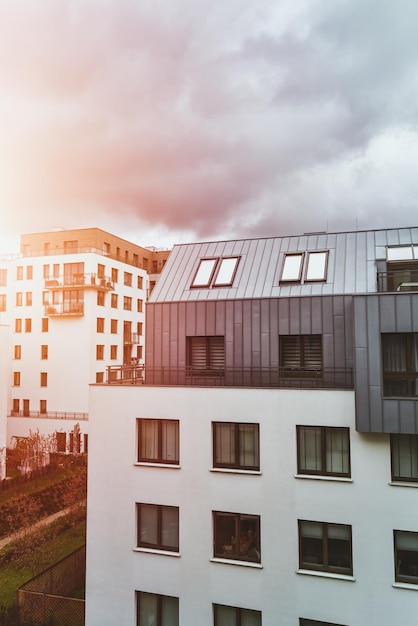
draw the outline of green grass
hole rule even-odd
[[[79,467],[73,468],[59,468],[35,479],[26,481],[22,483],[18,484],[11,488],[0,491],[0,504],[7,502],[13,498],[19,496],[32,494],[70,478],[76,474],[85,472],[85,468]]]
[[[35,575],[29,567],[23,565],[19,560],[4,564],[2,564],[10,551],[9,546],[0,551],[0,606],[5,606],[9,607],[15,604],[16,598],[16,590]],[[85,544],[85,534],[86,526],[85,521],[65,530],[46,543],[45,552],[42,554],[43,570],[54,564],[80,547]],[[58,525],[64,523],[61,519],[54,523]]]

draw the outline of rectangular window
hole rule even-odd
[[[124,302],[123,306],[124,310],[132,310],[132,298],[130,297],[124,296]]]
[[[6,294],[0,294],[0,310],[1,312],[5,312],[6,311],[6,307],[7,299]]]
[[[328,622],[300,618],[299,621],[299,626],[342,626],[337,624]]]
[[[99,279],[101,279],[105,278],[105,265],[101,264],[98,264],[97,269],[97,275]]]
[[[418,435],[402,434],[391,434],[390,438],[391,452],[391,467],[392,481],[418,482]]]
[[[213,259],[201,259],[197,270],[192,282],[191,287],[197,287],[203,288],[209,286],[213,277],[218,260],[217,257]]]
[[[41,345],[41,359],[44,360],[48,359],[48,345]]]
[[[42,318],[41,324],[41,328],[42,332],[48,332],[49,328],[49,318]]]
[[[99,360],[103,360],[104,358],[104,345],[96,345],[96,359]]]
[[[96,329],[98,333],[102,333],[104,332],[104,328],[105,320],[104,318],[98,317],[96,323]]]
[[[118,308],[118,294],[112,293],[111,296],[111,307],[114,308]]]
[[[179,626],[179,601],[177,597],[166,596],[136,591],[137,613],[137,626]]]
[[[47,401],[45,400],[40,400],[40,414],[46,414],[47,412]]]
[[[352,575],[353,571],[352,562],[352,537],[351,526],[347,525],[312,521],[298,520],[299,536],[299,568],[304,569],[337,573],[345,575]]]
[[[261,618],[261,612],[259,611],[235,607],[217,604],[213,604],[214,626],[261,626],[262,623]]]
[[[293,254],[286,254],[284,258],[282,269],[281,273],[280,282],[301,282],[304,253],[295,253]]]
[[[17,266],[16,269],[16,280],[22,280],[23,278],[23,266]]]
[[[143,332],[143,323],[141,322],[137,322],[137,334],[140,336],[142,336]]]
[[[7,269],[3,269],[0,269],[0,286],[7,286]]]
[[[385,397],[414,397],[418,396],[418,333],[383,333],[382,337],[383,377],[383,393]]]
[[[179,420],[147,419],[141,418],[137,420],[138,436],[138,462],[146,462],[162,464],[179,464]]]
[[[289,335],[287,336],[280,336],[280,365],[285,376],[308,377],[322,375],[322,335]]]
[[[21,292],[16,292],[16,305],[17,307],[22,306],[23,300],[23,293]]]
[[[27,280],[31,280],[33,277],[33,266],[29,265],[26,268],[26,278]]]
[[[324,251],[320,252],[309,252],[308,254],[306,271],[305,278],[305,282],[312,282],[316,281],[318,282],[326,280],[327,270],[328,251]]]
[[[18,360],[21,359],[21,345],[15,345],[14,348],[14,359]]]
[[[111,277],[112,283],[117,283],[118,281],[118,269],[114,268],[112,268],[111,271]]]
[[[141,299],[137,299],[137,312],[143,312],[143,300]]]
[[[213,466],[219,468],[224,468],[250,470],[259,470],[259,424],[245,423],[219,422],[213,422]]]
[[[124,285],[127,286],[132,286],[132,274],[127,272],[124,272]]]
[[[261,563],[260,535],[260,516],[214,511],[213,516],[214,540],[214,557]]]
[[[237,269],[239,261],[239,257],[230,257],[228,258],[222,258],[220,261],[213,283],[213,287],[224,287],[231,286],[233,282]]]
[[[118,320],[116,319],[111,319],[111,327],[110,332],[113,334],[117,334],[118,330]]]
[[[150,504],[137,503],[137,522],[138,526],[137,547],[141,547],[167,551],[179,552],[179,507]]]
[[[111,345],[110,348],[110,358],[111,360],[115,360],[117,359],[117,355],[118,347],[117,345]]]
[[[49,279],[50,275],[50,265],[48,264],[44,264],[43,267],[43,278],[45,279]]]
[[[50,301],[49,295],[50,297],[50,292],[48,291],[43,291],[42,294],[42,304],[44,305],[48,305]]]
[[[97,294],[97,305],[100,306],[104,306],[105,304],[105,292],[101,291],[98,291]]]
[[[350,451],[349,428],[337,427],[297,426],[297,448],[298,470],[299,474],[349,477],[351,475],[350,470]]]
[[[395,569],[395,581],[413,584],[418,584],[418,532],[414,532],[394,530]]]
[[[32,292],[26,292],[26,306],[32,306]]]
[[[56,432],[56,440],[57,452],[66,452],[66,433],[64,432]]]
[[[137,267],[139,266],[139,258],[138,254],[133,253],[133,264],[136,268]]]
[[[97,372],[96,375],[96,383],[103,383],[104,381],[104,372]]]
[[[78,242],[77,240],[73,240],[71,241],[64,241],[64,254],[74,254],[78,252]]]
[[[21,373],[16,371],[14,372],[13,373],[13,385],[16,386],[20,386]]]
[[[60,265],[58,264],[54,264],[53,267],[53,277],[57,279],[59,278],[60,272]]]
[[[40,386],[43,387],[47,387],[48,380],[48,376],[47,372],[41,372],[40,377]]]
[[[137,279],[137,288],[141,290],[143,289],[143,278],[142,276],[138,276]]]
[[[32,329],[32,319],[30,318],[26,318],[25,321],[25,332],[30,333]]]
[[[19,414],[20,408],[20,400],[18,399],[13,399],[12,402],[12,411],[13,415]]]
[[[200,336],[196,337],[187,337],[187,365],[192,375],[223,375],[225,367],[225,341],[223,336]]]
[[[18,333],[22,332],[22,319],[18,318],[16,318],[15,321],[15,332]]]

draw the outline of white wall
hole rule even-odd
[[[6,458],[5,451],[7,440],[7,406],[8,408],[10,382],[9,377],[10,350],[9,345],[9,325],[0,325],[0,480],[4,479],[6,475]]]
[[[418,595],[410,590],[394,588],[393,529],[418,530],[416,495],[415,489],[390,486],[389,440],[387,436],[361,435],[354,431],[354,392],[202,388],[91,386],[88,509],[87,580],[86,626],[110,626],[115,623],[133,624],[135,612],[134,595],[136,590],[179,596],[181,626],[212,625],[212,602],[262,610],[263,626],[298,626],[298,617],[327,621],[348,626],[415,626]],[[354,580],[298,574],[297,519],[352,524]],[[351,435],[352,482],[296,478],[296,445],[295,428],[296,424],[349,426]],[[212,509],[261,515],[262,568],[212,562]],[[212,472],[211,425],[212,420],[255,421],[260,423],[261,476]],[[180,506],[180,558],[135,552],[135,501]],[[136,466],[136,434],[135,421],[137,417],[180,418],[180,469]]]

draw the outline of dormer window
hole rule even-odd
[[[327,271],[328,251],[314,251],[310,252],[292,253],[285,254],[281,272],[280,283],[294,283],[325,282],[327,275]]]
[[[225,287],[231,286],[233,282],[239,261],[239,257],[216,257],[218,258],[205,259],[201,259],[198,269],[192,282],[191,287],[196,288]]]
[[[304,254],[286,254],[284,261],[282,272],[281,281],[284,282],[300,282],[302,274],[302,270],[303,260]]]
[[[306,272],[305,278],[305,282],[310,281],[325,281],[326,279],[328,253],[326,250],[321,252],[309,252],[308,254]]]

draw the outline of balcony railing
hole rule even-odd
[[[76,274],[69,276],[66,275],[54,278],[49,278],[45,279],[45,289],[55,291],[60,290],[75,289],[90,288],[110,291],[114,291],[114,284],[110,277],[102,276],[101,278],[94,273],[82,273],[80,274]]]
[[[141,365],[121,365],[107,367],[107,384],[134,384],[180,386],[260,387],[296,389],[353,389],[353,369],[305,369],[271,368],[244,368],[204,369],[160,367],[154,368]]]
[[[377,282],[378,292],[395,292],[414,291],[418,291],[418,268],[411,268],[409,269],[403,269],[384,272],[378,272],[377,277]]]
[[[141,335],[140,335],[136,333],[125,333],[124,336],[124,344],[128,345],[131,344],[140,344],[141,339]]]
[[[43,413],[39,411],[15,411],[11,410],[9,417],[37,418],[42,418],[57,419],[68,420],[87,421],[89,418],[88,413],[77,412],[49,411]]]
[[[50,317],[53,316],[84,316],[84,303],[65,302],[60,304],[54,305],[45,305],[45,315]]]

